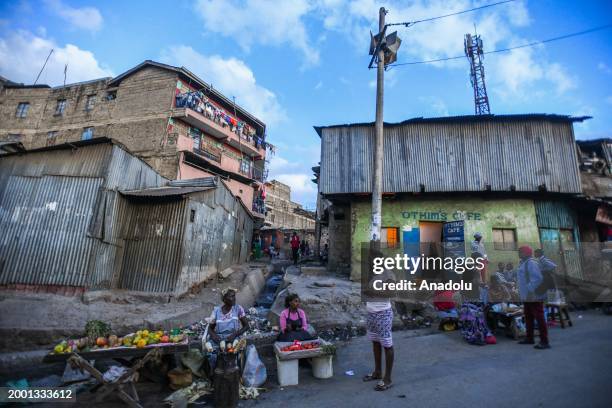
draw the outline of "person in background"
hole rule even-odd
[[[526,327],[526,338],[518,343],[521,344],[534,344],[534,321],[537,321],[540,339],[540,343],[534,346],[537,349],[546,349],[550,348],[548,336],[547,325],[544,315],[544,308],[543,301],[547,294],[539,295],[536,294],[536,290],[543,281],[543,277],[541,271],[539,263],[533,258],[533,251],[531,247],[527,246],[520,246],[519,251],[520,262],[517,271],[517,277],[519,292],[519,296],[524,305],[524,312]]]
[[[505,265],[503,262],[499,262],[498,264],[498,268],[495,274],[501,275],[505,281]]]
[[[328,259],[329,247],[327,243],[325,243],[324,246],[323,250],[321,252],[321,261],[325,263],[327,263]]]
[[[300,308],[300,300],[298,294],[288,294],[285,300],[285,309],[281,312],[279,320],[281,329],[278,337],[278,341],[285,342],[292,342],[295,340],[303,341],[308,340],[312,340],[313,336],[307,331],[308,327],[306,314],[303,309]]]
[[[304,258],[306,255],[306,241],[304,240],[302,240],[299,247],[300,251],[300,258]]]
[[[293,232],[293,235],[290,241],[290,244],[292,252],[292,258],[295,266],[296,264],[297,266],[298,258],[298,253],[300,246],[300,240],[296,232]]]
[[[551,260],[545,256],[542,249],[536,249],[534,252],[535,259],[537,260],[540,266],[542,272],[552,272],[556,269],[557,265]]]
[[[305,240],[304,239],[305,245],[305,256],[309,256],[310,254],[310,249],[309,242]]]
[[[488,292],[488,303],[496,303],[509,302],[511,299],[511,293],[510,291],[498,273],[495,273],[491,278],[490,284]]]
[[[506,282],[513,284],[513,285],[516,284],[516,272],[515,270],[512,262],[508,262],[505,266],[505,269],[503,273]]]
[[[480,232],[476,232],[473,236],[475,240],[471,242],[471,248],[472,256],[473,258],[475,253],[479,258],[484,258],[484,266],[479,270],[480,276],[480,281],[485,282],[487,281],[486,277],[488,260],[485,247],[482,239],[482,235]]]

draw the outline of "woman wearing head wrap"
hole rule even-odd
[[[211,315],[209,329],[210,337],[216,344],[223,340],[227,342],[231,342],[246,331],[248,328],[248,323],[244,309],[240,305],[236,305],[236,289],[228,288],[222,291],[222,298],[223,304],[215,307]]]
[[[237,290],[233,288],[227,288],[221,292],[223,304],[215,307],[209,319],[209,326],[208,331],[214,351],[208,355],[211,370],[216,367],[217,355],[221,341],[228,343],[233,342],[236,338],[244,333],[249,328],[244,309],[240,305],[236,305],[236,294]]]

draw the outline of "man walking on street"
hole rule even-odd
[[[539,263],[533,257],[533,251],[531,247],[527,246],[520,246],[519,251],[520,262],[517,271],[517,276],[520,300],[524,303],[524,311],[526,327],[526,338],[518,343],[521,344],[534,344],[534,319],[538,324],[540,343],[534,347],[537,349],[546,349],[550,348],[548,337],[547,326],[544,314],[544,308],[543,301],[547,294],[537,294],[537,289],[544,282]]]
[[[293,232],[293,235],[290,242],[292,253],[292,258],[295,266],[296,264],[297,266],[298,258],[298,253],[300,246],[300,240],[296,232]]]

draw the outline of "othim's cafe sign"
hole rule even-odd
[[[457,210],[457,211],[450,213],[443,211],[432,212],[430,211],[402,211],[401,214],[404,219],[410,219],[432,221],[449,221],[472,220],[479,221],[483,220],[481,212],[468,212]]]

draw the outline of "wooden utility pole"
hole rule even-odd
[[[374,145],[373,179],[372,192],[371,241],[380,243],[381,239],[382,197],[383,173],[383,108],[384,86],[384,77],[385,57],[383,47],[379,45],[377,55],[377,79],[376,102],[375,136]],[[385,16],[387,12],[385,8],[381,7],[379,11],[379,41],[384,41],[385,35]]]

